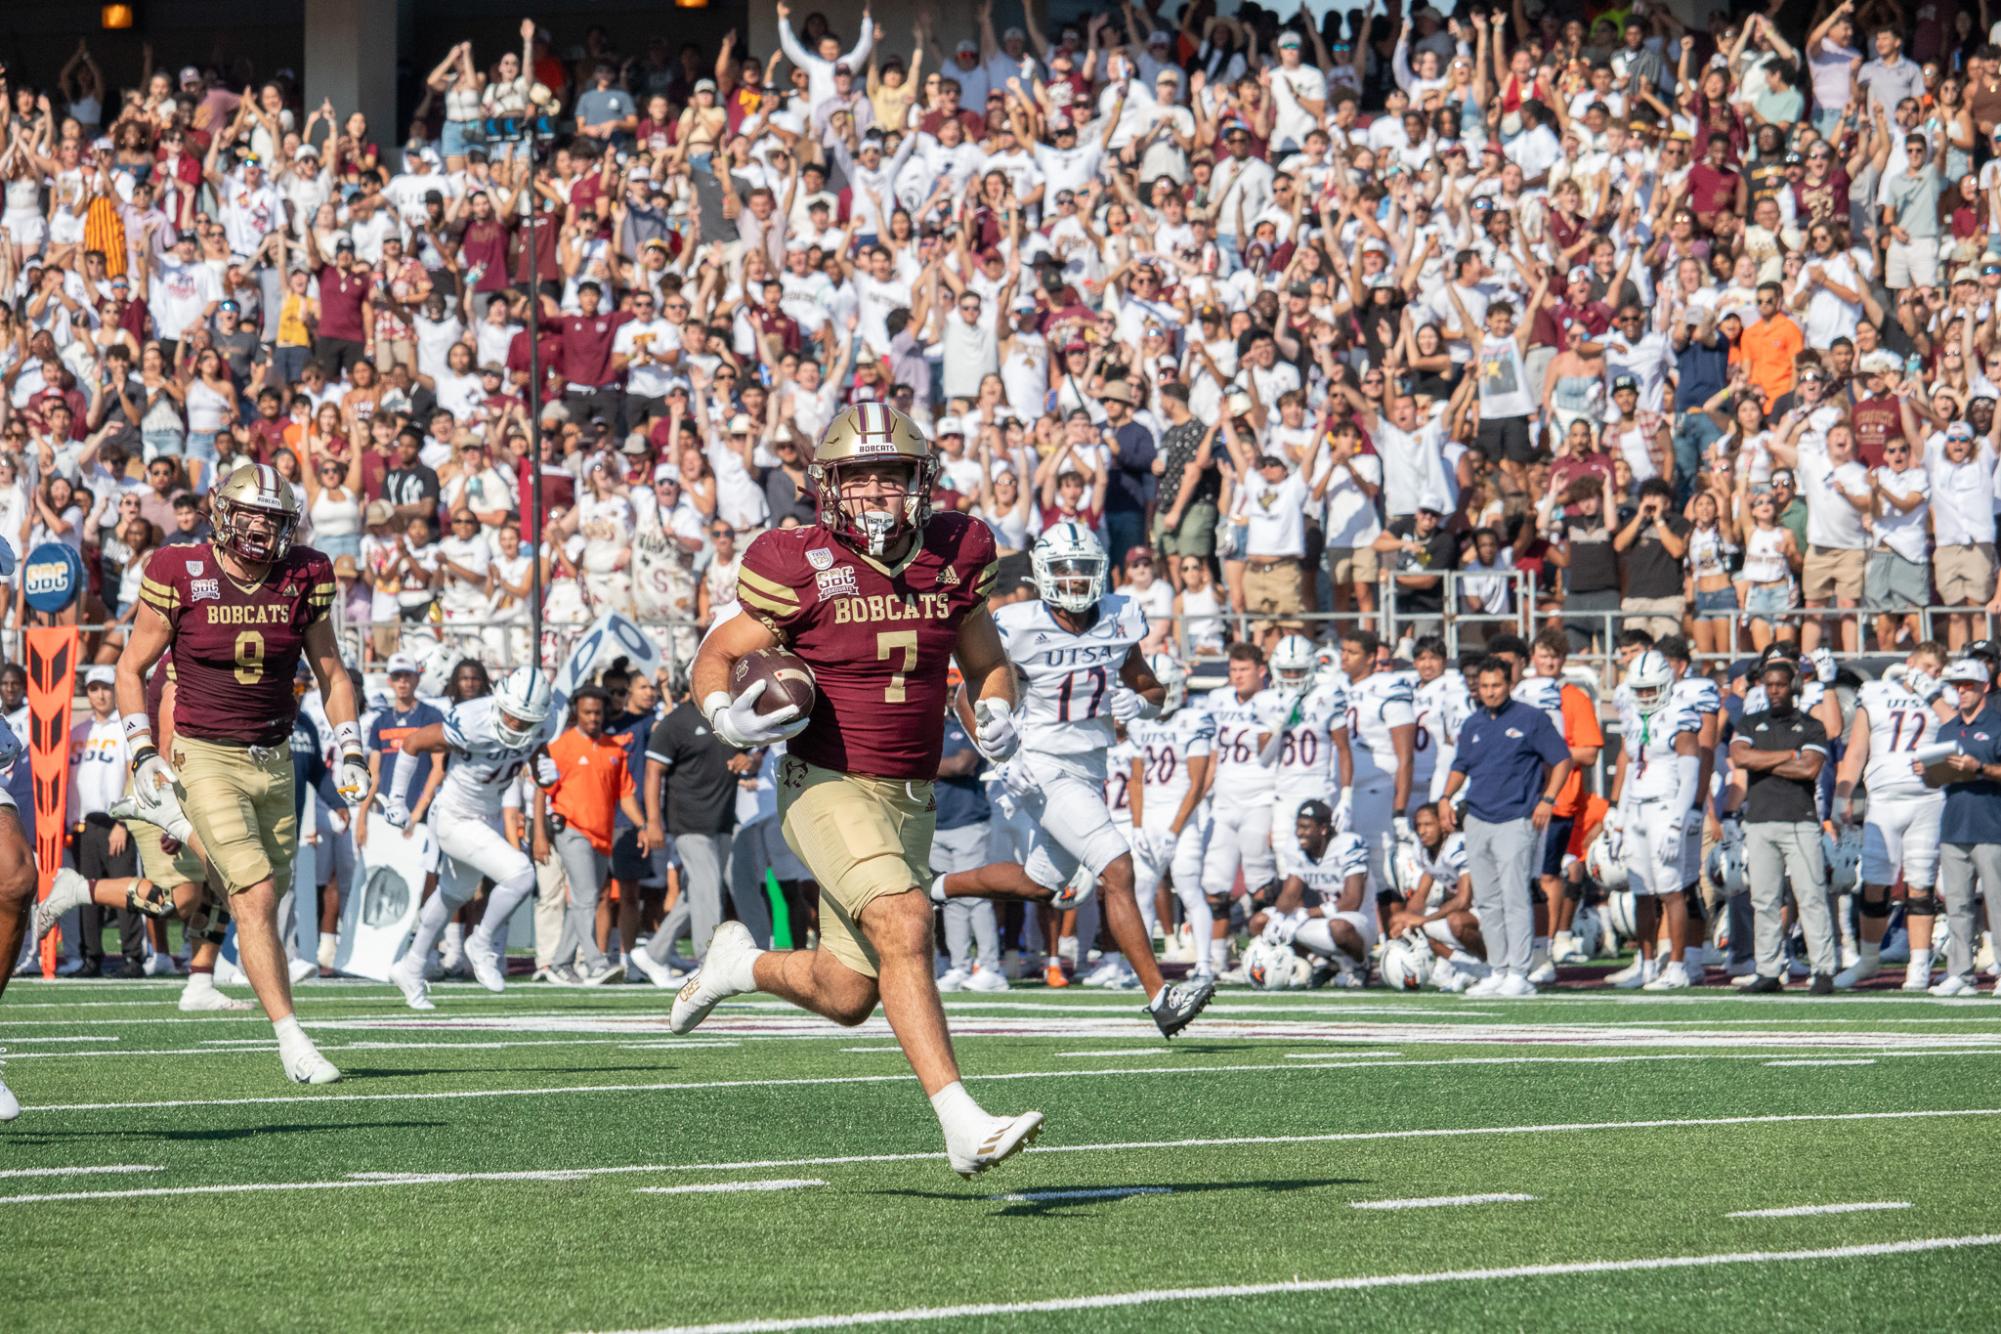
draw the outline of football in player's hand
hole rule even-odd
[[[796,706],[801,717],[811,713],[816,700],[817,691],[811,670],[802,658],[784,648],[767,648],[748,654],[736,662],[731,675],[731,694],[741,697],[756,682],[762,680],[767,684],[753,706],[758,715],[768,715],[790,704]]]

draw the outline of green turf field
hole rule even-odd
[[[1185,1038],[1163,1043],[1130,995],[1034,990],[948,1000],[970,1089],[993,1111],[1041,1108],[1049,1119],[1038,1148],[970,1184],[946,1169],[935,1122],[880,1020],[842,1031],[757,997],[722,1006],[695,1039],[668,1035],[664,991],[436,988],[437,1012],[413,1015],[388,988],[335,982],[301,988],[301,1016],[347,1082],[312,1091],[285,1084],[261,1017],[179,1015],[175,983],[14,983],[0,1004],[6,1079],[28,1110],[0,1134],[0,1330],[464,1330],[787,1329],[857,1325],[1024,1330],[1412,1329],[1943,1329],[1992,1327],[2001,1289],[2001,1002],[1901,996],[1555,995],[1522,1003],[1383,993],[1223,994]],[[1758,1218],[1738,1213],[1871,1206]]]

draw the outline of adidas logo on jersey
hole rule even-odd
[[[936,582],[939,587],[950,587],[959,585],[962,581],[953,566],[945,566],[938,576]]]

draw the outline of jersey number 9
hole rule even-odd
[[[263,635],[257,631],[245,631],[238,634],[235,641],[235,678],[240,684],[253,685],[263,680],[266,655],[266,647]]]

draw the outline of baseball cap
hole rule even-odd
[[[653,471],[652,478],[655,484],[666,481],[671,481],[679,484],[681,477],[678,467],[673,462],[660,462]]]
[[[753,426],[752,421],[748,414],[738,413],[730,418],[728,425],[729,433],[733,435],[751,434]]]
[[[1428,492],[1421,496],[1417,504],[1417,510],[1422,511],[1428,511],[1440,516],[1448,514],[1451,509],[1449,501],[1442,495],[1435,492]]]
[[[388,675],[393,676],[400,674],[418,675],[421,671],[413,655],[399,652],[390,656],[386,669]]]
[[[1577,265],[1572,267],[1567,275],[1568,281],[1573,282],[1583,281],[1588,282],[1593,278],[1593,270],[1587,265]]]
[[[178,82],[183,83],[200,80],[201,74],[198,68],[191,65],[182,68],[179,73]]]
[[[1289,48],[1296,49],[1301,48],[1302,40],[1297,32],[1288,31],[1281,34],[1278,38],[1276,44],[1278,48],[1283,49]]]
[[[1991,677],[1987,667],[1979,661],[1970,657],[1965,657],[1952,662],[1944,671],[1940,679],[1946,684],[1967,683],[1985,686],[1990,683]]]
[[[1296,811],[1296,818],[1312,820],[1318,822],[1333,823],[1333,812],[1326,802],[1318,799],[1310,799],[1300,804]]]
[[[97,665],[89,668],[86,674],[86,687],[105,686],[111,686],[115,684],[116,675],[115,668],[109,665]]]
[[[1975,438],[1975,432],[1971,423],[1964,421],[1954,421],[1947,426],[1945,434],[1948,440],[1971,440]]]
[[[698,93],[705,91],[713,93],[718,92],[714,79],[704,78],[696,81],[691,91]]]
[[[1639,383],[1636,377],[1630,374],[1622,374],[1612,379],[1612,391],[1616,393],[1622,390],[1632,390],[1637,392],[1639,388]]]
[[[978,45],[970,40],[960,40],[955,49],[956,54],[977,56],[979,51]]]
[[[941,437],[951,435],[963,437],[968,433],[962,418],[956,416],[946,415],[937,419],[934,428],[934,435]]]

